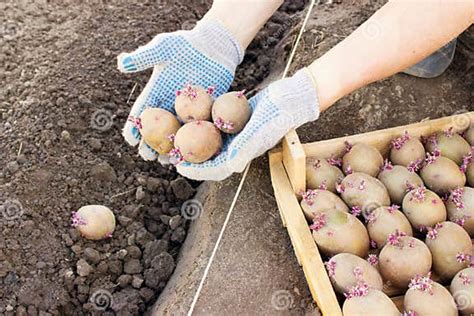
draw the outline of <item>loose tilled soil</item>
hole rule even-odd
[[[144,313],[155,301],[171,275],[189,223],[181,214],[182,204],[193,197],[198,183],[179,177],[172,167],[162,167],[155,163],[145,163],[138,158],[136,150],[125,144],[120,133],[131,105],[151,73],[124,76],[117,71],[115,56],[122,51],[129,51],[148,42],[156,34],[183,28],[188,29],[205,13],[211,1],[142,1],[135,3],[127,1],[85,1],[81,3],[64,0],[17,1],[9,0],[0,4],[2,16],[0,63],[2,88],[0,94],[0,158],[2,165],[0,180],[0,314],[13,315],[81,315],[95,313],[103,306],[106,314],[133,315]],[[291,45],[273,49],[297,22],[306,1],[292,1],[284,4],[252,44],[236,76],[235,89],[251,88],[268,76],[274,55],[287,53]],[[95,242],[84,240],[70,224],[70,213],[87,203],[108,205],[116,215],[117,227],[111,239]],[[127,105],[130,92],[136,83],[138,88]]]

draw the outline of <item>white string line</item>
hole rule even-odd
[[[198,300],[203,287],[205,281],[209,272],[217,251],[231,216],[235,207],[237,201],[251,165],[251,160],[247,165],[244,171],[238,187],[235,194],[224,222],[215,245],[212,252],[202,278],[200,282],[197,290],[194,297],[190,308],[186,316],[192,316],[195,307]],[[289,58],[282,76],[282,78],[286,77],[288,71],[291,63],[294,57],[295,53],[305,29],[305,27],[309,19],[313,7],[315,3],[315,0],[312,0],[308,8],[308,11],[305,18]]]

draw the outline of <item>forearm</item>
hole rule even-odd
[[[361,87],[399,72],[428,56],[436,50],[458,35],[473,23],[474,11],[474,0],[426,0],[422,1],[408,0],[395,0],[389,2],[384,6],[349,36],[308,67],[315,79],[321,111],[326,109],[342,97]]]
[[[214,19],[220,22],[234,35],[241,45],[244,50],[245,50],[260,29],[283,2],[283,0],[214,0],[211,8],[203,18],[204,19]]]

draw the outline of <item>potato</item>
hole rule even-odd
[[[364,295],[358,296],[354,296],[345,300],[343,306],[343,315],[352,316],[401,316],[399,311],[394,303],[387,295],[380,291],[375,289],[367,289],[365,293],[362,291]],[[357,290],[353,292],[362,292]]]
[[[444,194],[458,187],[463,187],[466,182],[466,176],[460,170],[458,165],[448,158],[441,156],[439,156],[435,153],[427,158],[427,162],[421,170],[421,177],[428,188],[433,191],[439,194]]]
[[[469,128],[465,131],[464,136],[467,142],[472,146],[474,146],[474,124],[471,124]]]
[[[446,208],[448,213],[448,217],[450,221],[454,222],[461,226],[467,231],[471,238],[474,237],[474,189],[469,187],[464,187],[453,190],[446,203]]]
[[[446,220],[447,214],[445,206],[441,198],[435,193],[421,186],[412,190],[404,197],[402,205],[402,210],[412,225],[412,226],[421,231],[438,223]]]
[[[396,166],[386,168],[380,172],[377,178],[385,185],[389,194],[391,201],[396,204],[401,205],[404,197],[408,191],[409,187],[415,187],[422,186],[423,182],[421,178],[415,173],[409,171],[406,167],[399,165],[394,165]]]
[[[360,172],[376,177],[380,170],[383,165],[383,158],[379,151],[373,146],[362,143],[358,143],[353,146],[343,157],[343,169],[346,174],[350,174],[354,172]]]
[[[404,307],[406,312],[410,311],[417,316],[457,316],[458,314],[455,302],[449,291],[440,284],[429,279],[429,277],[423,277],[419,276],[410,281],[410,287],[407,291],[404,298]]]
[[[211,120],[211,108],[213,103],[213,99],[206,89],[202,87],[198,86],[193,86],[187,83],[182,90],[177,91],[177,95],[175,101],[175,110],[179,118],[185,123],[187,123],[196,120]]]
[[[383,247],[385,244],[389,235],[398,231],[402,232],[409,236],[413,236],[413,232],[410,223],[403,213],[398,210],[398,206],[394,205],[389,207],[385,206],[382,206],[370,212],[366,218],[368,231],[370,239],[374,241],[379,248]]]
[[[345,177],[341,170],[337,167],[332,165],[324,159],[308,158],[306,162],[306,180],[307,188],[312,189],[316,189],[324,187],[328,190],[335,193],[336,191],[336,184],[340,182]]]
[[[357,172],[345,177],[338,188],[341,194],[342,199],[351,207],[359,207],[363,212],[367,212],[371,210],[385,205],[386,206],[390,205],[390,200],[388,192],[384,185],[377,179],[366,174]]]
[[[470,267],[471,268],[466,268],[458,272],[454,277],[452,281],[449,289],[454,299],[458,309],[462,315],[474,315],[474,268]]]
[[[466,176],[468,184],[472,187],[473,185],[474,187],[474,161],[472,161],[467,165],[466,172]]]
[[[178,153],[185,161],[193,163],[201,163],[213,157],[220,149],[222,145],[222,139],[219,131],[211,122],[205,121],[193,121],[188,123],[187,123],[180,128],[176,134],[174,144],[179,153]]]
[[[303,194],[303,198],[301,202],[301,206],[305,215],[308,220],[312,220],[315,214],[318,213],[328,211],[337,210],[345,212],[349,212],[348,206],[335,194],[331,192],[326,190],[309,190]]]
[[[369,245],[369,239],[367,231],[363,224],[354,216],[345,212],[337,210],[327,212],[319,213],[313,218],[313,223],[310,227],[313,231],[313,237],[318,247],[324,254],[332,256],[341,253],[351,253],[363,257],[367,256]]]
[[[472,253],[472,243],[470,238],[466,231],[462,227],[455,223],[446,221],[439,224],[433,228],[429,229],[425,241],[426,244],[430,250],[433,258],[433,269],[442,280],[446,280],[450,279],[458,272],[469,265],[470,257]]]
[[[173,114],[163,109],[157,108],[147,108],[141,113],[140,120],[141,125],[140,132],[144,141],[159,154],[167,154],[173,147],[172,139],[180,127],[180,123]]]
[[[240,132],[245,126],[249,120],[251,115],[251,109],[247,99],[243,93],[244,91],[235,92],[235,91],[220,95],[214,102],[212,109],[212,119],[216,126],[224,133],[235,134]]]
[[[113,212],[107,207],[100,205],[89,205],[81,207],[77,212],[72,212],[72,226],[77,228],[83,237],[92,240],[99,240],[111,237],[115,229],[115,218]]]
[[[408,285],[411,279],[418,275],[425,275],[430,271],[432,264],[432,256],[427,246],[422,241],[410,236],[404,236],[404,233],[397,232],[390,235],[387,243],[382,249],[379,256],[379,270],[384,280],[389,282],[399,288],[406,288]]]
[[[452,160],[458,165],[462,164],[463,157],[469,153],[471,149],[469,143],[461,136],[450,129],[446,131],[442,132],[438,132],[429,137],[426,146],[427,151],[434,152],[436,149],[440,151],[441,156],[443,156]]]
[[[394,165],[401,165],[407,167],[416,162],[417,161],[423,161],[425,154],[425,150],[423,145],[418,138],[410,136],[406,131],[405,134],[399,137],[392,140],[390,154],[390,159]]]

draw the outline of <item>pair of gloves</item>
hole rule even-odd
[[[123,53],[118,56],[118,69],[126,74],[153,67],[153,72],[150,79],[132,107],[129,118],[123,130],[124,139],[132,146],[139,145],[139,155],[146,160],[166,161],[166,157],[161,157],[141,139],[140,131],[132,119],[138,117],[146,107],[159,107],[174,113],[175,92],[188,83],[205,87],[212,86],[216,88],[214,93],[215,97],[227,92],[233,80],[236,67],[242,61],[244,53],[239,43],[218,21],[204,20],[198,23],[193,30],[159,34],[151,42],[131,53]],[[198,180],[223,180],[235,172],[242,172],[247,164],[254,158],[275,146],[288,131],[318,117],[319,109],[315,88],[310,75],[305,68],[291,77],[279,80],[271,84],[249,100],[252,111],[252,115],[246,126],[239,134],[227,136],[221,152],[213,159],[200,164],[184,162],[177,164],[177,171],[185,177]]]

